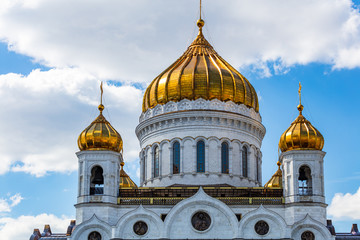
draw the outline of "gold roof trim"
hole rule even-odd
[[[102,113],[104,109],[104,105],[102,105],[102,82],[100,87],[101,91],[101,102],[98,108],[100,112],[99,116],[84,130],[82,132],[79,136],[77,141],[79,149],[82,151],[87,150],[109,150],[117,152],[122,152],[123,148],[123,143],[122,139],[120,135],[105,118]]]
[[[123,162],[121,162],[120,177],[120,181],[119,188],[137,188],[137,186],[128,175],[123,169],[123,166],[126,164]]]
[[[264,186],[266,188],[282,188],[282,171],[280,167],[281,165],[281,164],[278,160],[277,165],[278,165],[278,169],[275,173],[270,179]]]
[[[202,28],[205,22],[200,18],[197,22],[199,29],[198,35],[182,56],[177,60],[168,68],[152,81],[146,90],[143,99],[143,113],[159,104],[164,104],[171,101],[178,102],[184,99],[194,100],[201,98],[207,100],[218,99],[221,101],[232,101],[237,104],[243,104],[250,108],[253,108],[257,113],[259,110],[258,98],[255,90],[248,80],[220,56],[216,52],[210,44],[205,38],[202,32]]]
[[[279,143],[279,147],[282,152],[293,150],[322,150],[324,143],[324,139],[321,133],[302,115],[303,107],[301,103],[301,84],[299,84],[299,93],[300,103],[297,108],[299,112],[299,115],[286,131],[281,135]]]

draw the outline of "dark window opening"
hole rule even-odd
[[[198,143],[197,141],[197,172],[205,172],[205,143],[203,141],[199,141]]]
[[[298,180],[299,188],[299,195],[303,195],[305,196],[312,195],[312,186],[311,169],[307,166],[301,166],[299,170],[299,176]]]
[[[225,142],[224,141],[221,145],[221,168],[222,173],[229,173],[229,148],[227,143]]]
[[[159,176],[159,148],[156,146],[154,149],[153,158],[154,168],[154,172],[153,176],[154,178]]]
[[[177,174],[180,173],[180,146],[179,142],[175,142],[173,145],[173,174]]]
[[[242,173],[243,177],[248,177],[248,151],[246,147],[244,146],[242,149]]]
[[[103,169],[99,166],[94,166],[91,171],[90,184],[90,195],[100,195],[104,194],[104,184]]]

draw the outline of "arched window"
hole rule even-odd
[[[224,141],[221,145],[221,169],[222,173],[229,173],[229,148],[227,143],[225,142]]]
[[[99,166],[94,166],[91,171],[90,184],[90,195],[101,195],[104,193],[103,188],[104,188],[104,184],[103,169]]]
[[[242,149],[242,173],[243,177],[248,177],[248,151],[246,147],[244,146]]]
[[[205,145],[204,141],[198,141],[197,144],[197,172],[205,172]]]
[[[180,171],[180,146],[179,142],[175,141],[177,142],[174,142],[173,147],[173,174],[178,174]]]
[[[153,161],[154,169],[153,176],[154,178],[159,176],[159,148],[160,147],[156,146],[153,151]]]
[[[299,188],[299,195],[312,195],[312,186],[311,169],[307,166],[301,166],[299,170],[299,176],[298,180]]]
[[[256,179],[259,183],[260,181],[260,166],[259,168],[260,162],[260,157],[259,154],[256,158],[256,174],[257,172]]]
[[[145,155],[143,152],[142,161],[142,180],[144,183],[145,179],[145,168],[146,170],[145,166],[145,162],[146,158],[145,159]]]

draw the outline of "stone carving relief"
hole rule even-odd
[[[95,231],[93,232],[91,232],[88,237],[88,240],[101,240],[102,239],[100,233],[99,233]]]
[[[303,232],[301,236],[301,240],[315,240],[315,237],[313,233],[309,231],[304,231],[306,232]]]
[[[187,100],[189,99],[184,99],[178,102],[173,102],[171,101],[163,105],[159,104],[153,109],[149,109],[144,113],[141,114],[140,119],[139,117],[140,122],[144,121],[154,116],[166,113],[177,111],[199,109],[215,110],[231,112],[241,114],[250,117],[259,121],[261,121],[261,117],[259,113],[257,113],[253,108],[249,108],[242,104],[238,105],[231,101],[223,102],[217,99],[209,100],[205,100],[201,98],[193,101]]]
[[[260,220],[262,221],[258,221],[255,225],[254,228],[256,233],[260,235],[266,235],[269,231],[269,226],[266,221]]]
[[[194,214],[191,220],[192,225],[195,229],[199,231],[203,231],[207,230],[210,226],[211,224],[211,220],[210,216],[206,213],[201,211]]]
[[[133,226],[133,231],[138,235],[142,235],[146,234],[147,230],[148,232],[148,227],[146,223],[142,221],[137,221]]]

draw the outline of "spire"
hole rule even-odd
[[[299,96],[299,105],[297,107],[298,110],[300,115],[302,115],[302,111],[304,107],[303,106],[301,103],[301,88],[302,90],[301,82],[299,82],[299,88],[298,92]]]
[[[202,27],[203,27],[205,23],[203,19],[201,18],[202,2],[201,0],[200,1],[200,11],[199,20],[197,21],[197,25],[199,28],[199,35],[202,34]]]
[[[100,106],[99,104],[98,108],[100,112],[101,115],[102,113],[102,112],[104,109],[104,105],[102,103],[103,93],[103,89],[102,85],[103,87],[103,83],[101,80],[100,89],[101,93],[100,100]]]

